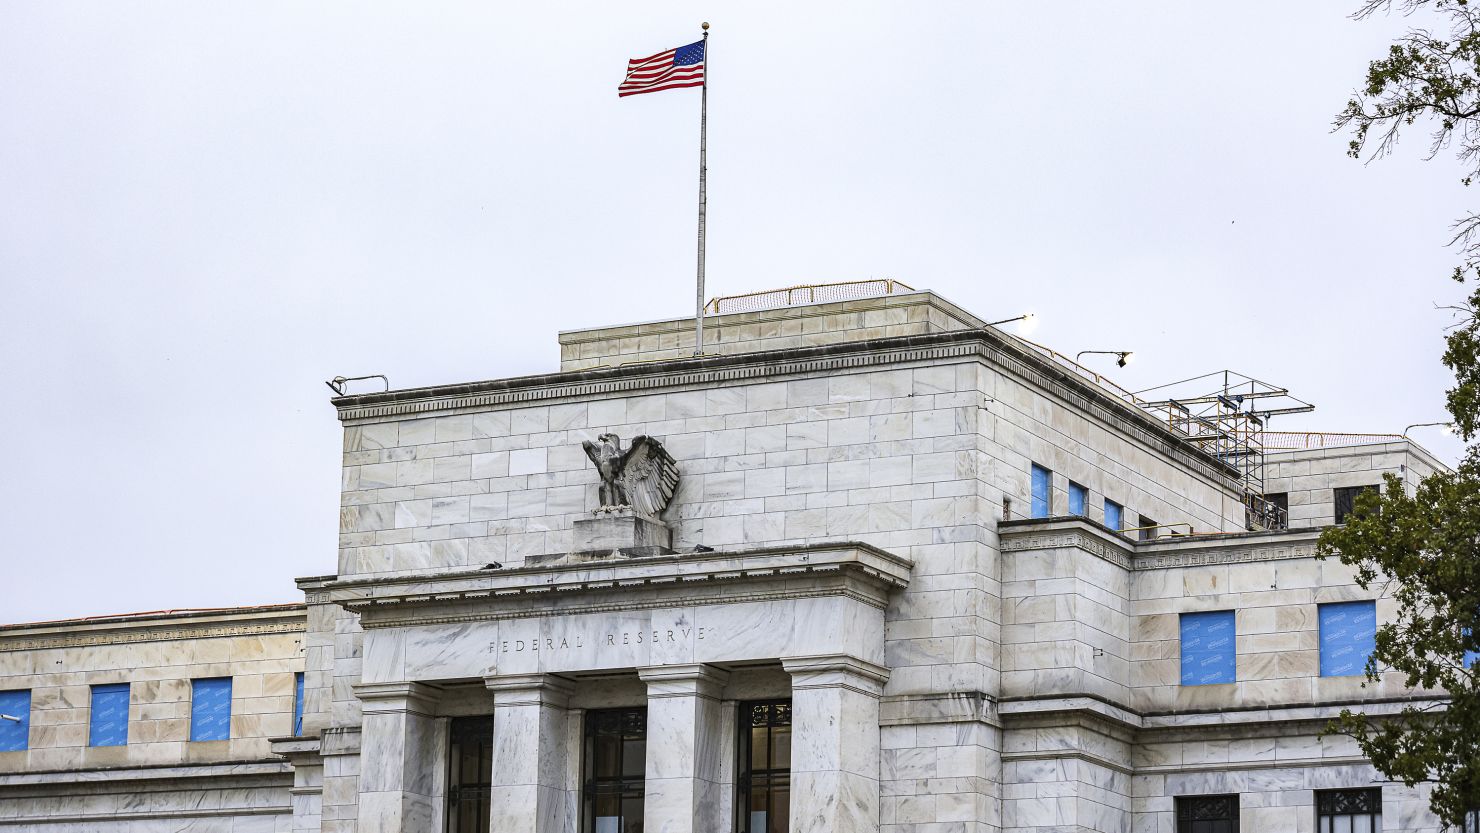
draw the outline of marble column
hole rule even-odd
[[[729,673],[703,663],[639,668],[638,676],[647,686],[647,748],[645,777],[644,830],[654,833],[707,833],[731,829],[730,793],[724,784],[723,712],[720,697]]]
[[[362,703],[362,741],[356,830],[360,833],[398,833],[402,831],[439,829],[442,823],[440,777],[444,769],[445,745],[436,728],[434,715],[440,690],[433,686],[414,682],[356,684],[353,690]]]
[[[551,674],[487,676],[484,682],[494,697],[492,780],[490,796],[491,833],[571,833],[579,820],[567,783],[568,712],[566,708],[571,690],[569,681]]]
[[[792,711],[791,807],[790,826],[791,833],[877,833],[880,826],[880,759],[879,702],[888,669],[847,655],[827,655],[783,658],[781,663],[793,680]]]

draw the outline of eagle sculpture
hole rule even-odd
[[[601,477],[598,512],[629,507],[640,515],[655,519],[667,508],[677,488],[679,476],[676,462],[657,439],[644,435],[634,438],[630,447],[623,450],[620,437],[612,433],[602,433],[595,442],[587,440],[581,444]]]

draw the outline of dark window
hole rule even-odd
[[[1337,488],[1333,490],[1335,508],[1334,521],[1338,525],[1344,523],[1346,516],[1353,511],[1357,495],[1366,490],[1377,491],[1378,487],[1370,485],[1362,486]]]
[[[1315,793],[1317,809],[1317,824],[1316,833],[1379,833],[1382,829],[1380,788],[1319,791]]]
[[[1261,521],[1264,528],[1272,530],[1288,529],[1288,493],[1269,493],[1264,495],[1264,503],[1260,507]]]
[[[450,833],[487,833],[490,825],[490,800],[493,720],[490,716],[454,718],[449,726],[449,747],[450,755],[448,776],[446,830]]]
[[[1139,522],[1138,536],[1140,541],[1149,541],[1157,539],[1159,530],[1157,521],[1141,514]]]
[[[741,833],[786,833],[789,829],[789,799],[791,744],[791,705],[789,700],[743,703],[740,710],[739,791],[737,830]]]
[[[1239,833],[1239,799],[1237,795],[1217,796],[1176,797],[1175,801],[1177,820],[1176,833]]]
[[[644,812],[646,708],[591,710],[585,717],[585,744],[584,833],[642,833]]]
[[[1104,502],[1104,522],[1105,526],[1117,532],[1122,530],[1123,524],[1123,507],[1119,504],[1106,498]]]

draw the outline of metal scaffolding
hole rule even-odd
[[[1236,471],[1243,489],[1248,527],[1252,529],[1277,529],[1286,526],[1285,510],[1265,498],[1265,428],[1273,416],[1313,411],[1313,405],[1290,395],[1288,390],[1230,370],[1223,370],[1136,392],[1137,400],[1146,394],[1155,394],[1163,398],[1140,401],[1141,407],[1166,422],[1169,428],[1188,442]]]

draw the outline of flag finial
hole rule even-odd
[[[709,28],[709,24],[708,22],[704,22],[701,24],[701,28],[707,32]]]

